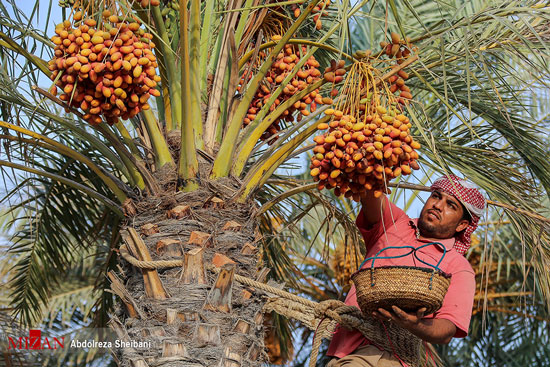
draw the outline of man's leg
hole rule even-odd
[[[400,362],[388,352],[379,349],[375,346],[371,345],[365,345],[367,346],[360,347],[351,354],[345,357],[338,359],[334,359],[328,363],[326,367],[401,367]]]

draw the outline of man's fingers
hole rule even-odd
[[[392,316],[390,312],[382,308],[379,308],[378,311],[379,314],[381,315],[383,319],[387,320],[392,318]]]
[[[409,315],[398,307],[394,305],[392,308],[393,312],[400,318],[404,320],[407,320]]]
[[[423,318],[426,311],[426,307],[424,307],[420,308],[417,312],[417,316],[419,319]]]

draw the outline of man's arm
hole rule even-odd
[[[379,222],[386,205],[386,196],[381,194],[378,198],[374,196],[374,191],[370,190],[371,191],[366,191],[365,195],[361,197],[362,209],[364,214],[365,224],[369,227]]]
[[[425,308],[421,308],[416,314],[410,314],[400,309],[396,306],[392,306],[393,313],[381,308],[380,308],[378,312],[374,312],[373,316],[383,321],[391,321],[408,330],[413,334],[425,341],[434,344],[448,344],[455,334],[457,329],[452,321],[445,319],[423,319],[425,310]]]

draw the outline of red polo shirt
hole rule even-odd
[[[443,240],[436,240],[445,246],[447,252],[440,266],[443,271],[452,275],[450,285],[441,308],[433,314],[425,317],[450,320],[456,325],[457,331],[454,337],[461,338],[467,335],[470,321],[475,290],[475,273],[466,258],[458,253],[453,248],[455,238]],[[406,245],[417,247],[432,241],[421,240],[417,238],[416,219],[412,219],[387,199],[387,204],[381,220],[369,229],[365,223],[363,209],[359,214],[356,223],[364,238],[367,250],[366,257],[372,257],[380,250],[389,246],[402,246]],[[359,347],[370,343],[358,330],[349,330],[343,327],[337,327],[329,347],[327,355],[341,358],[351,353]],[[375,261],[375,266],[398,265],[427,267],[411,255],[405,257],[390,259],[380,259]],[[436,265],[444,252],[437,246],[428,246],[418,251],[417,255],[424,261]],[[345,304],[358,306],[355,286],[352,286],[346,298]],[[379,256],[394,256],[406,253],[407,249],[390,249],[383,252]],[[371,261],[364,263],[363,268],[371,266]]]

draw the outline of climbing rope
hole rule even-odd
[[[237,274],[234,274],[234,279],[242,284],[259,289],[277,296],[286,298],[314,309],[317,303],[285,291]],[[176,267],[183,267],[183,260],[167,260],[145,261],[139,260],[129,253],[129,252],[125,244],[120,247],[120,255],[131,264],[139,268],[146,269],[158,269]],[[212,265],[208,264],[207,269],[216,272],[220,270]]]
[[[183,266],[183,260],[167,260],[145,261],[139,260],[129,253],[128,249],[126,245],[122,245],[119,250],[122,257],[131,264],[138,268],[145,269],[159,269],[168,268],[179,267]]]
[[[350,329],[354,328],[367,335],[372,332],[371,324],[366,323],[362,313],[357,307],[349,306],[339,300],[328,300],[318,303],[246,277],[234,273],[234,279],[240,283],[266,292],[280,298],[269,298],[264,307],[265,312],[274,312],[298,320],[310,329],[315,331],[313,341],[309,366],[314,367],[317,361],[319,349],[323,339],[331,339],[337,324]],[[167,260],[145,261],[139,260],[129,253],[125,244],[120,247],[120,255],[133,266],[143,269],[159,269],[183,266],[183,260]],[[216,272],[220,269],[208,264],[207,269]]]

